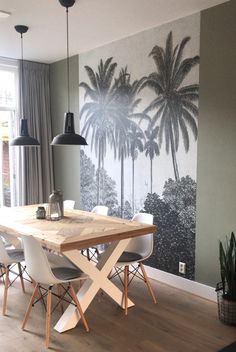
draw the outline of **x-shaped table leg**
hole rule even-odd
[[[131,239],[124,239],[124,240],[112,242],[104,253],[96,266],[91,262],[77,250],[73,250],[64,252],[65,255],[86,274],[89,276],[89,277],[82,286],[77,295],[84,313],[99,290],[101,288],[105,292],[124,309],[123,292],[108,279],[108,275],[125,249],[130,240]],[[79,321],[80,317],[74,305],[69,305],[57,323],[54,328],[60,333],[66,331],[75,327]],[[135,304],[130,300],[128,300],[128,307],[132,306]]]

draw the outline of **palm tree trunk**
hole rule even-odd
[[[97,178],[97,205],[101,204],[100,203],[100,178],[101,162],[101,154],[99,150],[98,159],[98,169],[97,173],[98,171]]]
[[[123,219],[124,215],[124,154],[122,150],[121,155],[121,216]]]
[[[177,182],[179,179],[179,174],[177,162],[176,157],[176,153],[175,149],[173,133],[172,127],[170,124],[170,135],[171,149],[172,159],[174,171],[175,179]]]
[[[152,158],[150,158],[150,191],[152,195],[152,189],[153,177],[152,172],[153,174],[153,169]]]
[[[132,212],[134,215],[134,160],[136,159],[132,158]]]
[[[104,205],[104,192],[105,194],[104,185],[104,158],[100,158],[102,159],[101,162],[100,177],[100,195],[99,193],[100,199],[100,204]]]

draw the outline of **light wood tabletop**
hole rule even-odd
[[[44,219],[36,219],[36,212],[38,205],[25,206],[9,208],[0,208],[0,231],[3,231],[10,235],[16,236],[25,235],[32,235],[38,239],[45,247],[61,252],[67,251],[73,249],[81,249],[90,247],[94,245],[130,238],[150,233],[156,232],[156,226],[152,225],[143,224],[136,222],[108,216],[102,216],[94,213],[77,210],[66,210],[65,215],[60,221],[52,221]]]
[[[95,296],[100,289],[107,293],[117,304],[124,308],[123,292],[109,279],[109,274],[122,253],[127,246],[131,238],[155,232],[157,227],[155,226],[108,216],[103,216],[93,213],[77,210],[66,210],[63,219],[55,221],[36,219],[36,211],[39,205],[30,205],[30,206],[7,208],[0,208],[0,231],[15,239],[23,235],[32,235],[38,239],[46,248],[61,252],[72,262],[84,272],[88,277],[77,294],[79,301],[84,312],[87,309]],[[74,305],[69,305],[55,326],[55,329],[60,333],[75,327],[80,318]],[[86,248],[103,243],[109,243],[106,249],[98,260],[96,266],[81,253],[80,249]],[[128,298],[128,307],[132,306],[135,304]]]

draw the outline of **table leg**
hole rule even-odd
[[[91,262],[77,250],[72,250],[63,253],[86,274],[90,276],[89,277],[82,286],[77,295],[83,311],[84,313],[101,287],[101,289],[105,292],[118,304],[124,308],[123,295],[122,291],[116,286],[108,278],[110,272],[131,239],[124,239],[126,240],[112,242],[111,244],[104,253],[96,266]],[[57,323],[54,328],[59,332],[63,332],[70,329],[74,328],[77,324],[80,318],[79,314],[73,305],[69,305],[68,307]],[[132,306],[135,304],[130,300],[128,300],[128,307]]]

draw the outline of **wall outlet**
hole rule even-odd
[[[179,262],[179,273],[184,274],[186,274],[186,263],[182,262]]]

